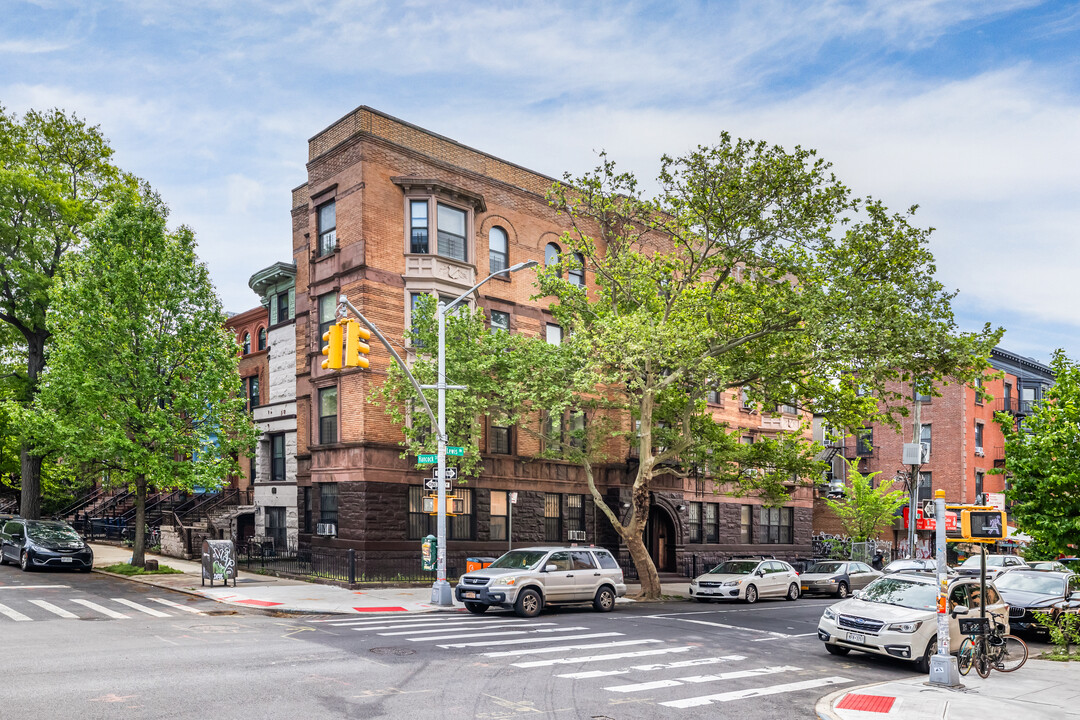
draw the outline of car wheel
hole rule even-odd
[[[937,641],[937,636],[935,635],[928,644],[921,657],[916,660],[915,665],[917,672],[924,674],[929,673],[931,658],[935,653]]]
[[[796,601],[799,597],[799,586],[793,582],[789,587],[786,597],[786,599],[790,601]]]
[[[465,602],[464,604],[466,609],[471,613],[479,615],[485,613],[489,608],[488,604],[472,602]]]
[[[514,606],[515,614],[521,617],[529,618],[537,616],[540,612],[543,606],[543,602],[541,596],[536,590],[530,589],[526,589],[520,593]]]
[[[3,553],[2,549],[0,549],[0,566],[5,565],[8,563],[6,556]]]
[[[749,585],[745,592],[745,601],[750,604],[752,604],[756,602],[758,598],[758,591],[754,585]]]
[[[825,644],[825,648],[829,654],[837,656],[845,656],[850,653],[850,649],[843,647],[831,644]]]
[[[609,612],[614,608],[615,602],[615,594],[609,586],[603,586],[597,592],[593,600],[593,605],[594,609],[600,612]]]
[[[838,586],[836,594],[838,598],[844,599],[844,598],[848,597],[849,591],[848,585],[844,582],[840,582]]]
[[[21,571],[28,572],[31,568],[29,554],[26,550],[21,553],[20,564]]]
[[[91,565],[87,565],[83,567],[79,568],[79,571],[85,573],[90,573],[92,570],[92,563]]]

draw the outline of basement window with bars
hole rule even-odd
[[[337,483],[319,483],[320,507],[320,523],[331,523],[336,525],[338,521],[338,487]]]
[[[545,539],[547,542],[560,543],[564,541],[562,533],[561,495],[557,493],[545,493],[544,497],[545,505],[544,525],[545,529]]]
[[[585,496],[578,494],[572,494],[567,496],[568,503],[567,532],[585,532]]]
[[[689,539],[689,543],[702,543],[702,509],[703,503],[697,502],[690,502],[688,505],[688,517]]]
[[[428,494],[424,486],[408,486],[408,539],[422,539],[426,535],[437,535],[437,514],[429,515],[423,511],[423,498]],[[447,516],[447,536],[449,540],[474,540],[473,490],[464,488],[454,487],[451,494],[462,499],[465,513],[455,516]]]

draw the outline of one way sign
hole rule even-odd
[[[457,478],[457,468],[453,467],[446,467],[444,479],[449,480],[453,480]],[[433,479],[438,479],[439,477],[438,468],[433,469]]]
[[[439,485],[439,480],[436,478],[425,479],[425,488],[430,491],[437,490]],[[443,484],[446,489],[450,490],[450,481],[444,481]]]

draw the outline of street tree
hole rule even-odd
[[[864,542],[876,536],[879,532],[892,524],[896,510],[903,506],[907,501],[907,495],[902,487],[894,489],[894,482],[880,483],[874,488],[873,479],[880,471],[864,475],[858,471],[858,460],[850,460],[848,464],[848,484],[845,496],[839,499],[826,499],[826,503],[836,515],[846,535],[850,536],[855,542]]]
[[[134,182],[110,162],[113,152],[97,126],[89,126],[84,120],[60,110],[30,111],[20,118],[0,108],[0,320],[20,338],[16,346],[23,367],[16,381],[19,400],[28,405],[33,399],[45,363],[50,332],[46,323],[50,288],[61,271],[65,254],[83,241],[87,227],[118,192],[129,192]],[[29,436],[22,436],[20,454],[21,513],[27,518],[40,518],[42,456]]]
[[[996,419],[1004,434],[1006,466],[1004,471],[1010,480],[1006,493],[1017,528],[1033,538],[1036,546],[1051,557],[1058,554],[1075,555],[1080,544],[1080,366],[1058,349],[1050,364],[1055,377],[1054,384],[1045,394],[1043,400],[1018,427],[1015,418],[1006,413],[998,413]]]
[[[88,228],[85,247],[66,258],[63,279],[52,288],[47,327],[53,338],[51,354],[34,407],[23,415],[26,426],[41,440],[44,450],[58,454],[67,463],[134,488],[137,502],[132,565],[144,564],[146,503],[148,486],[161,490],[219,486],[238,470],[237,453],[249,454],[257,436],[240,390],[236,339],[224,328],[225,317],[204,264],[197,258],[195,236],[186,226],[170,231],[166,225],[167,209],[158,197],[144,187],[138,196],[123,196]]]
[[[780,406],[798,406],[804,418],[820,414],[831,427],[852,428],[873,421],[897,423],[909,406],[896,381],[924,380],[970,382],[981,372],[1001,331],[960,332],[953,319],[950,294],[935,279],[928,230],[912,225],[914,209],[894,214],[874,198],[856,198],[812,152],[723,137],[716,145],[662,160],[657,197],[645,199],[633,174],[621,173],[604,154],[596,170],[554,185],[548,200],[569,219],[559,258],[537,271],[537,298],[551,298],[550,311],[562,329],[562,342],[554,346],[542,338],[478,332],[447,333],[449,347],[471,359],[464,373],[448,361],[448,382],[471,386],[460,395],[473,397],[452,441],[471,445],[479,436],[475,413],[495,412],[539,440],[540,456],[570,461],[581,467],[594,503],[626,545],[640,577],[643,598],[659,597],[659,577],[643,540],[656,478],[708,478],[719,492],[759,497],[765,505],[782,505],[796,486],[821,473],[805,428],[743,443],[741,428],[730,426],[708,401],[711,393],[736,395],[747,409],[771,415]],[[603,494],[614,487],[624,490],[631,506],[626,514]],[[401,382],[387,398],[402,405],[411,391]],[[492,381],[479,377],[485,372],[500,373]],[[473,383],[485,382],[483,393],[476,393]]]

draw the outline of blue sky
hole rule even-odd
[[[2,0],[4,21],[0,28],[0,102],[10,113],[58,105],[102,126],[120,165],[153,183],[173,209],[172,222],[192,225],[226,308],[238,312],[258,303],[246,284],[251,273],[290,255],[289,190],[304,181],[307,139],[361,103],[553,177],[591,168],[600,149],[645,181],[655,177],[659,157],[713,142],[722,131],[779,144],[815,148],[858,195],[875,195],[896,211],[918,203],[917,223],[937,228],[932,240],[940,280],[960,293],[954,304],[960,326],[973,330],[988,322],[1006,327],[1004,347],[1045,362],[1056,347],[1080,357],[1080,2],[938,0],[679,2],[424,2],[221,0],[75,2]]]

